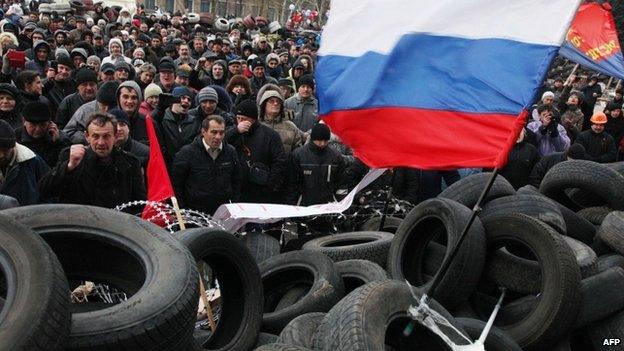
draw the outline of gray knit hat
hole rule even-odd
[[[197,102],[200,103],[207,100],[212,101],[217,101],[218,103],[218,95],[214,88],[209,87],[205,87],[201,89],[197,95]]]

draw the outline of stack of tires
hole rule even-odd
[[[0,338],[4,350],[92,350],[96,349],[137,350],[176,350],[189,349],[194,343],[192,336],[196,319],[198,299],[198,274],[195,262],[187,249],[162,229],[139,218],[111,210],[86,206],[64,205],[42,205],[3,210],[0,215],[0,292],[2,299],[0,318]],[[105,284],[127,294],[127,300],[120,303],[70,303],[70,293],[82,281],[92,281]]]
[[[478,338],[505,287],[505,298],[485,345],[485,350],[570,350],[602,350],[604,340],[621,338],[624,332],[624,178],[621,164],[602,165],[583,161],[567,161],[552,167],[539,188],[526,187],[516,190],[502,177],[497,177],[476,218],[471,214],[491,174],[483,173],[467,177],[444,190],[439,197],[421,202],[404,218],[388,218],[383,231],[378,231],[380,219],[372,219],[358,231],[311,238],[287,253],[277,237],[253,231],[240,237],[212,228],[193,228],[170,235],[157,226],[126,214],[88,206],[54,205],[22,207],[0,211],[0,338],[10,349],[81,350],[101,349],[140,350],[389,350],[448,349],[448,342],[465,346]],[[467,224],[471,224],[455,257],[430,299],[431,309],[449,322],[437,324],[437,332],[414,321],[408,311],[429,288]],[[127,293],[128,300],[115,304],[69,302],[69,292],[85,280],[101,282]],[[220,293],[214,331],[196,328],[200,273]]]
[[[624,164],[603,165],[585,161],[568,161],[554,166],[544,179],[540,189],[528,186],[516,191],[503,177],[498,176],[446,274],[433,294],[432,308],[447,319],[457,332],[442,329],[457,346],[479,337],[504,288],[505,296],[492,330],[485,343],[486,350],[564,350],[578,344],[582,350],[602,350],[604,340],[621,338],[624,331],[624,219]],[[406,312],[428,288],[470,219],[472,211],[491,174],[483,173],[465,178],[449,187],[436,198],[422,202],[403,219],[391,219],[388,232],[376,232],[380,222],[377,217],[361,227],[366,231],[331,235],[310,240],[300,250],[280,254],[277,239],[272,245],[248,245],[259,259],[264,293],[262,332],[256,350],[379,350],[448,349],[440,336],[412,321]]]

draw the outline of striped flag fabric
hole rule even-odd
[[[425,169],[449,169],[465,167],[503,167],[527,115],[526,110],[530,105],[564,39],[580,0],[516,0],[512,1],[474,0],[455,1],[451,0],[336,0],[331,2],[331,14],[323,32],[316,71],[317,89],[320,116],[343,141],[354,149],[355,154],[369,166],[377,168],[403,166]]]

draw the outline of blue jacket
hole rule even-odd
[[[50,169],[46,162],[32,151],[26,147],[18,143],[15,148],[16,156],[14,165],[9,166],[5,179],[0,186],[0,194],[11,196],[17,199],[21,205],[30,205],[40,203],[40,197],[38,189],[38,182],[44,175],[48,173]]]

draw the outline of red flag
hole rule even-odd
[[[148,115],[145,119],[147,132],[150,145],[149,161],[147,167],[147,201],[161,202],[175,196],[161,151],[158,139],[154,128],[152,116]],[[147,219],[154,217],[156,213],[155,209],[150,206],[146,206],[142,214],[142,218]]]
[[[614,19],[611,10],[611,6],[607,3],[587,3],[580,6],[567,34],[565,43],[560,50],[561,55],[588,68],[598,71],[609,76],[624,79],[624,58],[620,46]]]

